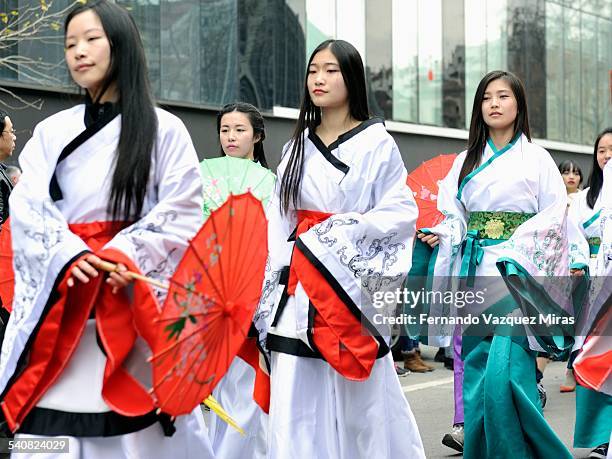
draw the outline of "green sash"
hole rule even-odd
[[[461,278],[467,279],[467,285],[471,287],[474,285],[474,279],[477,266],[481,263],[484,253],[483,247],[495,245],[502,243],[509,239],[519,226],[536,214],[532,213],[485,211],[470,212],[467,230],[466,240],[464,244],[462,261],[460,275]]]
[[[591,258],[596,258],[601,244],[601,238],[599,237],[590,237],[592,238],[588,238],[589,249]]]

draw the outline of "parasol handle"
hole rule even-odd
[[[157,280],[140,274],[128,271],[123,274],[127,274],[131,279],[138,280],[148,283],[162,289],[167,290],[169,289],[169,284]],[[103,270],[109,272],[117,272],[117,264],[102,260],[99,264],[98,267]]]
[[[223,408],[215,398],[211,394],[202,402],[212,410],[215,413],[219,416],[219,418],[225,422],[239,432],[243,436],[245,436],[245,432],[237,423]]]

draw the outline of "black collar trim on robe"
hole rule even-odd
[[[160,421],[165,436],[169,437],[173,435],[176,430],[169,416],[163,412],[157,415],[155,410],[140,416],[125,416],[112,411],[99,413],[90,413],[68,412],[44,408],[35,407],[26,417],[16,433],[46,436],[97,437],[108,437],[128,434],[142,430]]]
[[[49,185],[49,192],[51,197],[54,202],[63,199],[63,195],[56,176],[57,166],[71,154],[81,145],[101,130],[115,118],[120,112],[119,107],[115,104],[108,103],[102,104],[92,104],[89,98],[86,102],[84,121],[87,128],[65,146],[60,155],[55,166],[54,172]]]
[[[309,130],[308,137],[313,143],[315,146],[331,164],[346,175],[349,171],[349,166],[344,163],[331,153],[335,149],[339,147],[339,145],[353,137],[374,124],[383,123],[385,122],[380,118],[375,117],[364,121],[360,124],[352,129],[342,134],[333,142],[327,147],[313,129]]]

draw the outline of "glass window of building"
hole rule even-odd
[[[186,104],[214,109],[234,100],[248,101],[268,112],[275,106],[298,108],[301,100],[306,61],[314,48],[327,38],[341,38],[351,42],[363,56],[372,112],[394,121],[460,129],[468,129],[477,82],[490,70],[503,69],[514,72],[525,82],[533,136],[574,144],[591,145],[597,132],[612,124],[610,73],[612,61],[612,0],[338,0],[116,0],[131,11],[142,35],[155,94],[162,102]],[[59,21],[38,32],[48,40],[10,40],[0,33],[0,83],[8,85],[15,81],[37,87],[73,87],[63,59],[63,23]],[[41,7],[40,0],[0,0],[0,12],[10,23],[12,12]],[[72,0],[55,0],[50,8],[57,11],[70,5]],[[23,58],[48,65],[28,66],[16,62]]]
[[[392,0],[392,36],[393,58],[393,120],[417,123],[419,110],[418,103],[418,17],[415,13],[418,4],[417,0]]]
[[[368,0],[365,2],[366,38],[365,65],[366,77],[368,84],[369,101],[370,109],[373,114],[389,119],[393,119],[393,88],[392,21],[392,0]]]

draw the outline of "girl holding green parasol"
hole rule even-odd
[[[252,104],[239,102],[225,105],[217,115],[217,130],[221,147],[221,158],[207,159],[201,162],[201,171],[203,180],[204,202],[203,210],[206,218],[215,209],[222,205],[230,193],[239,194],[249,191],[265,205],[273,190],[275,178],[274,174],[269,171],[264,152],[263,143],[265,136],[264,120],[261,114]]]
[[[204,193],[204,213],[206,217],[226,200],[229,194],[239,194],[249,191],[266,204],[274,188],[275,176],[268,170],[263,145],[265,134],[264,120],[260,112],[251,104],[238,102],[223,106],[217,117],[217,130],[221,147],[221,157],[202,161],[201,165]],[[213,392],[214,396],[246,432],[246,436],[242,436],[217,416],[211,415],[209,436],[216,457],[233,458],[246,457],[263,459],[266,455],[267,414],[253,400],[255,372],[251,365],[242,358],[242,352],[233,361],[228,371]]]

